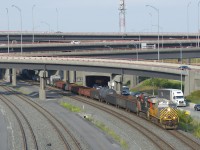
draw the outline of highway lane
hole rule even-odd
[[[80,44],[62,43],[43,43],[27,44],[23,44],[23,49],[22,51],[24,55],[30,55],[27,53],[43,53],[43,55],[49,56],[49,54],[54,55],[60,55],[81,56],[85,56],[96,57],[94,56],[112,58],[116,57],[121,58],[132,58],[136,59],[137,55],[139,59],[157,59],[158,52],[157,48],[152,49],[144,48],[139,48],[141,43],[153,44],[157,44],[157,40],[143,41],[134,41],[130,40],[118,41],[108,41],[95,41],[94,42],[88,41],[81,42]],[[180,58],[180,49],[182,52],[182,58],[198,58],[200,55],[200,48],[196,47],[197,40],[165,40],[162,42],[160,42],[160,49],[159,51],[160,55],[160,59],[169,59],[171,58],[176,59]],[[10,53],[18,53],[21,55],[21,44],[11,44],[9,49]],[[8,48],[7,43],[3,44],[0,44],[0,53],[8,53]],[[165,47],[161,48],[161,43]],[[182,47],[180,47],[180,43],[182,43]],[[60,52],[62,54],[56,54]]]

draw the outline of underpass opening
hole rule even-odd
[[[110,77],[106,76],[86,76],[86,86],[91,87],[98,86],[102,86],[103,87],[108,86],[108,82],[110,81]]]

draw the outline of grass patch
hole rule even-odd
[[[195,104],[200,103],[200,90],[196,91],[195,91],[191,93],[191,94],[186,97],[186,99],[190,102],[195,103],[197,103]]]
[[[181,87],[181,83],[180,81],[172,80],[157,78],[149,78],[151,79],[147,79],[143,81],[134,88],[130,90],[133,91],[141,91],[146,92],[150,94],[152,94],[154,90],[154,93],[156,96],[157,94],[157,90],[161,88],[169,88],[180,89]]]
[[[200,122],[195,120],[189,115],[186,114],[186,111],[182,111],[178,110],[179,120],[179,129],[180,129],[184,131],[192,133],[192,134],[198,138],[200,138]]]
[[[77,107],[65,102],[61,102],[60,105],[64,107],[65,108],[66,108],[72,112],[81,112],[81,109],[78,107]]]
[[[91,122],[97,127],[105,133],[110,136],[117,142],[119,143],[121,147],[125,150],[128,149],[128,145],[127,142],[118,135],[111,129],[107,127],[106,126],[104,123],[97,121],[95,121],[92,117],[88,117],[85,119]]]

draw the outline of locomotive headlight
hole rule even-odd
[[[167,119],[167,117],[164,117],[164,119]]]
[[[176,118],[174,115],[173,119],[175,120]]]
[[[167,111],[171,111],[171,109],[169,108],[167,108]]]

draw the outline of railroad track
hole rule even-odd
[[[95,105],[97,104],[93,102],[94,100],[91,101],[91,99],[85,98],[78,96],[76,97],[78,98],[74,98],[74,95],[72,98],[87,104],[97,108],[111,114],[116,117],[120,119],[125,122],[131,126],[135,128],[140,132],[144,134],[145,136],[147,132],[147,137],[156,145],[161,149],[176,149],[173,146],[167,143],[163,140],[148,129],[146,128],[144,128],[139,124],[133,120],[124,115],[121,114],[116,111],[109,110],[109,109],[101,105],[102,106]],[[199,150],[200,148],[200,144],[197,142],[188,137],[180,132],[176,130],[164,130],[161,126],[157,124],[153,124],[154,123],[150,122],[154,125],[156,125],[161,129],[180,140],[184,145],[193,150]],[[168,148],[166,147],[162,147],[162,145],[166,145],[164,144],[168,145]],[[142,130],[138,129],[138,128],[138,124],[140,129],[140,126]],[[153,140],[155,140],[159,143],[154,143],[156,142]],[[161,139],[162,140],[160,143],[159,139]],[[155,139],[154,136],[154,134],[155,135]],[[149,137],[150,134],[150,139]],[[147,120],[146,118],[145,120]],[[135,126],[136,124],[136,128]]]
[[[63,141],[65,149],[70,150],[75,150],[73,149],[82,150],[80,143],[79,143],[70,131],[66,128],[62,122],[58,120],[58,119],[45,109],[35,102],[34,102],[27,97],[22,95],[16,95],[16,93],[12,91],[13,90],[7,87],[2,87],[6,90],[9,91],[16,96],[21,100],[24,101],[29,104],[44,116],[54,128],[58,134],[61,140]],[[68,136],[68,139],[71,138],[70,142],[69,143],[66,139],[66,136]],[[63,131],[64,129],[64,133]]]
[[[81,98],[83,97],[77,96],[70,97],[71,98],[85,103],[101,110],[108,113],[117,118],[121,120],[132,127],[133,128],[137,130],[148,138],[158,149],[165,150],[174,150],[175,148],[171,146],[171,145],[166,142],[164,142],[166,141],[155,134],[149,129],[142,126],[138,123],[136,121],[132,120],[126,116],[119,113],[119,112],[108,109],[106,107],[100,106],[97,104],[90,101],[92,100],[88,100]]]
[[[171,134],[176,137],[191,148],[191,149],[195,150],[199,150],[200,148],[200,144],[196,142],[190,138],[189,138],[183,134],[178,131],[174,130],[169,130],[170,134]]]
[[[23,144],[23,148],[24,150],[28,150],[29,148],[30,147],[30,149],[38,150],[38,146],[36,138],[32,128],[28,120],[21,110],[9,99],[3,95],[1,95],[0,98],[0,100],[4,102],[4,103],[12,112],[17,120],[18,123],[20,127],[21,135],[22,133]],[[25,129],[24,125],[25,126],[22,121],[23,118],[26,123],[28,127],[31,134],[31,136],[34,146],[34,148],[33,148],[30,146],[27,145],[29,145],[27,141],[28,141],[27,138],[28,137],[26,133],[24,127]],[[21,114],[21,118],[20,116]]]
[[[95,106],[97,105],[92,102],[94,101],[84,99],[86,98],[79,97],[75,99],[77,100],[86,103],[88,103],[87,104],[102,110],[106,112],[111,114],[116,117],[119,118],[131,126],[135,128],[140,132],[147,136],[157,147],[161,149],[165,149],[167,147],[168,147],[167,149],[175,149],[175,148],[171,146],[171,145],[167,143],[159,137],[158,138],[156,134],[155,137],[150,130],[146,129],[142,129],[141,125],[134,121],[135,120],[130,120],[130,118],[125,117],[127,116],[122,115],[115,111],[114,113],[107,109],[107,108],[100,106]],[[185,135],[175,130],[166,130],[165,132],[169,131],[168,133],[180,140],[181,142],[191,149],[197,150],[200,149],[200,144],[189,138]],[[47,87],[47,89],[52,90],[56,90],[61,94],[65,93],[64,91],[60,91],[59,89],[51,87]],[[159,125],[157,126],[161,128]],[[153,141],[157,141],[156,143]],[[70,98],[74,98],[74,95],[73,97]],[[162,146],[165,145],[164,147]],[[119,116],[121,117],[118,117]]]

